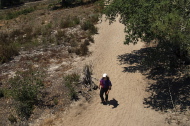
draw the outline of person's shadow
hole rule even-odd
[[[116,101],[113,97],[113,99],[107,102],[109,103],[106,104],[110,105],[108,106],[113,105],[112,109],[117,108],[118,104],[119,106],[117,99]]]

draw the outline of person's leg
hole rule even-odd
[[[104,96],[103,98],[104,91],[102,87],[100,90],[100,97],[102,102],[104,102]]]
[[[108,94],[106,94],[108,90],[109,89],[105,89],[105,100],[107,103],[108,99]]]

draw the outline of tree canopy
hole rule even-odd
[[[62,2],[62,6],[67,6],[65,7],[70,6],[73,4],[76,4],[74,5],[78,4],[82,4],[89,3],[97,1],[98,0],[62,0],[61,4]]]
[[[105,13],[107,17],[113,22],[118,15],[122,16],[120,21],[126,26],[125,32],[127,33],[126,38],[125,44],[133,43],[137,43],[139,39],[140,39],[148,43],[152,42],[156,42],[164,46],[162,47],[165,48],[167,44],[171,50],[175,50],[181,57],[184,55],[187,57],[190,51],[190,14],[190,0],[113,0],[109,1],[109,5],[105,8]]]
[[[39,1],[37,0],[0,0],[0,8],[12,6],[22,4],[26,2]]]

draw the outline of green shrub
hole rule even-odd
[[[64,80],[68,82],[73,83],[75,84],[79,82],[80,75],[79,75],[76,73],[72,73],[72,74],[64,76]]]
[[[56,98],[54,98],[53,101],[55,105],[58,105],[58,99]]]
[[[22,14],[26,15],[27,14],[32,12],[36,10],[35,9],[34,7],[29,7],[31,8],[28,8],[21,10],[19,14],[21,15]]]
[[[4,19],[5,18],[4,15],[3,16],[0,12],[0,20]]]
[[[68,75],[64,76],[64,82],[65,86],[69,89],[69,95],[73,101],[74,98],[75,100],[78,99],[77,92],[75,90],[75,85],[76,87],[79,81],[80,76],[76,73],[75,73]]]
[[[62,19],[60,23],[60,27],[63,28],[73,27],[79,24],[80,24],[80,19],[79,18],[75,16],[76,17],[70,17],[70,16],[66,19]]]
[[[18,17],[18,14],[14,12],[8,12],[6,15],[5,19],[8,20]]]
[[[90,45],[89,40],[85,40],[85,42],[78,47],[75,47],[75,46],[68,49],[68,52],[71,53],[75,53],[76,55],[80,55],[84,56],[88,54],[89,51],[88,48],[89,43]]]
[[[11,114],[12,115],[9,115],[8,119],[11,123],[12,124],[17,122],[17,121],[16,117]]]
[[[26,101],[24,102],[19,102],[19,103],[16,107],[18,113],[20,117],[28,119],[32,113],[34,108],[34,104],[32,100],[32,102]]]
[[[69,21],[71,20],[64,20],[62,19],[60,23],[60,28],[68,28],[69,27],[71,22]]]
[[[28,71],[17,73],[17,77],[16,75],[15,77],[10,79],[9,82],[11,84],[12,90],[12,96],[15,101],[17,101],[16,109],[18,113],[19,116],[24,117],[27,119],[29,118],[33,110],[34,106],[38,101],[39,97],[39,90],[43,85],[42,77],[41,73],[36,70],[29,69]]]
[[[89,30],[91,34],[96,34],[98,30],[97,29],[92,22],[88,21],[84,22],[81,26],[82,30],[86,30],[84,31]]]
[[[73,51],[74,53],[73,48],[68,48],[68,53],[73,53]]]
[[[97,2],[96,0],[95,7],[94,11],[97,13],[103,13],[105,7],[105,3],[107,3],[103,0],[98,0]]]
[[[88,45],[86,46],[90,45],[90,44],[89,40],[85,40],[84,43],[84,45]]]
[[[90,35],[89,37],[88,35],[88,40],[93,43],[94,43],[94,38]]]
[[[6,88],[1,88],[0,91],[0,98],[5,97],[10,98],[11,96],[11,90],[10,90]]]
[[[6,20],[8,20],[18,17],[20,15],[24,14],[25,15],[34,11],[36,9],[33,7],[28,7],[30,8],[26,8],[18,11],[12,11],[7,13],[5,17]]]
[[[9,34],[10,38],[14,39],[16,37],[22,36],[27,33],[24,33],[26,32],[19,30],[21,29],[16,29],[14,30],[10,33]],[[8,33],[7,32],[7,34],[8,34]]]
[[[70,53],[74,53],[78,55],[82,54],[80,53],[80,49],[75,47],[72,47],[68,49],[69,54]]]
[[[74,17],[73,18],[73,24],[77,25],[80,24],[80,19],[76,16]]]
[[[92,28],[91,26],[90,29],[89,29],[91,34],[97,34],[98,32],[97,26],[96,28],[93,24]]]
[[[0,89],[0,98],[4,97],[4,93],[2,89]]]
[[[84,74],[83,80],[83,84],[90,85],[90,87],[96,88],[95,87],[97,86],[93,83],[92,78],[93,71],[92,66],[91,64],[90,64],[86,64],[83,68],[83,76]]]
[[[81,53],[80,48],[75,48],[74,53],[77,55],[81,55]]]
[[[71,48],[72,47],[77,47],[78,46],[78,42],[77,44],[76,40],[74,40],[70,41]]]
[[[89,29],[93,24],[91,22],[87,21],[83,23],[82,24],[81,26],[82,30],[86,30],[85,31]]]
[[[48,29],[51,29],[52,27],[52,23],[48,23],[45,27]]]
[[[93,23],[97,23],[99,20],[99,14],[94,14],[90,16],[90,21]]]
[[[57,40],[62,40],[64,36],[65,39],[66,37],[66,32],[61,30],[58,30],[56,36]]]
[[[0,63],[3,63],[11,60],[12,57],[18,55],[18,50],[16,46],[14,45],[16,44],[12,44],[8,45],[3,44],[1,45],[0,46]]]
[[[85,43],[83,44],[81,44],[80,47],[80,51],[82,56],[84,56],[88,54],[88,47],[86,46],[89,46]]]

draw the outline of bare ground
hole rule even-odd
[[[107,73],[109,75],[113,85],[109,95],[109,101],[107,105],[100,104],[99,91],[97,89],[95,96],[89,103],[82,99],[72,104],[70,109],[58,115],[50,116],[50,117],[40,121],[39,120],[32,125],[45,125],[68,126],[165,126],[169,125],[166,121],[167,113],[158,112],[150,108],[146,108],[143,102],[144,98],[150,95],[145,90],[148,84],[148,79],[139,72],[130,73],[124,71],[124,67],[129,66],[128,64],[121,65],[118,60],[118,56],[127,53],[129,53],[135,50],[138,50],[144,47],[144,44],[141,42],[135,45],[122,45],[125,38],[124,27],[118,20],[114,23],[110,25],[108,21],[105,21],[105,19],[103,16],[102,22],[97,25],[99,29],[99,34],[95,36],[95,43],[90,48],[92,55],[81,63],[91,63],[93,66],[94,80],[97,85],[103,73]]]

